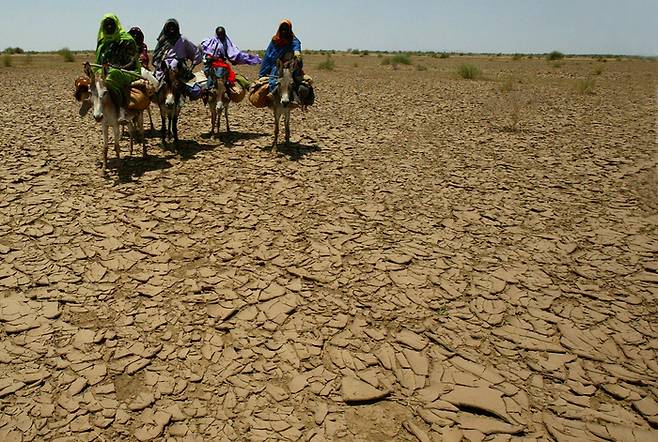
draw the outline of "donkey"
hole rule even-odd
[[[179,78],[179,70],[176,68],[170,68],[163,60],[162,67],[164,74],[163,82],[161,87],[157,94],[158,104],[160,110],[161,122],[161,139],[164,146],[167,138],[171,139],[172,135],[175,144],[178,144],[178,139],[177,124],[182,104],[183,90],[184,84]]]
[[[276,149],[278,145],[279,125],[280,118],[283,114],[284,119],[285,133],[285,143],[287,146],[290,142],[290,112],[293,105],[294,83],[293,73],[297,68],[297,61],[293,59],[287,61],[277,60],[278,80],[278,84],[272,95],[272,100],[269,106],[273,111],[274,115],[274,139],[272,148]]]
[[[221,114],[224,113],[226,122],[226,130],[227,134],[230,133],[228,110],[230,102],[229,92],[226,87],[226,83],[228,76],[228,70],[221,68],[217,69],[224,74],[217,78],[216,69],[214,68],[210,67],[209,77],[213,84],[213,88],[209,90],[208,104],[210,109],[211,117],[211,137],[215,132],[215,125],[217,128],[217,135],[219,135],[221,119]]]
[[[98,122],[101,123],[104,142],[102,154],[102,174],[106,174],[107,166],[108,140],[108,129],[112,126],[113,134],[114,148],[117,158],[120,158],[120,148],[119,144],[120,134],[119,125],[124,124],[127,126],[130,138],[130,154],[132,157],[135,127],[142,128],[142,111],[128,111],[128,122],[124,123],[119,123],[119,108],[113,101],[108,91],[106,84],[106,80],[108,72],[108,66],[103,66],[100,76],[96,76],[90,65],[87,61],[84,65],[84,72],[90,79],[90,88],[93,118]],[[142,154],[145,159],[147,152],[144,134],[140,132],[143,150]]]

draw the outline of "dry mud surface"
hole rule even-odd
[[[38,58],[0,71],[0,441],[74,440],[509,441],[658,441],[658,259],[655,137],[655,62],[568,60],[556,67],[543,60],[467,59],[485,71],[480,81],[459,80],[453,72],[467,58],[415,58],[416,66],[382,67],[378,57],[336,56],[336,71],[318,71],[319,57],[307,56],[307,71],[316,77],[318,102],[308,113],[293,112],[292,147],[276,155],[266,149],[271,141],[271,114],[245,102],[231,108],[232,136],[209,139],[209,116],[200,102],[187,103],[180,120],[180,149],[161,148],[157,138],[149,138],[150,159],[128,158],[125,138],[120,162],[111,155],[109,178],[99,175],[100,129],[90,117],[79,118],[71,87],[83,60],[66,64],[55,58]],[[578,94],[577,82],[593,74],[596,82],[593,94]]]

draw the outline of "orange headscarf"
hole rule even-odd
[[[277,33],[273,36],[272,40],[278,47],[284,46],[290,43],[290,41],[287,41],[283,39],[280,35],[280,31],[281,25],[285,24],[284,23],[289,25],[291,31],[291,35],[293,39],[295,35],[292,31],[292,24],[291,20],[287,19],[283,19],[285,20],[282,20],[277,29]]]

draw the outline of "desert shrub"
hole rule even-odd
[[[501,85],[500,89],[502,93],[507,93],[511,92],[514,88],[514,83],[515,83],[514,79],[510,78],[506,78]]]
[[[597,76],[602,74],[604,70],[602,67],[596,67],[593,72],[593,74]]]
[[[551,51],[547,56],[547,60],[551,61],[560,60],[564,58],[564,54],[558,51]]]
[[[400,54],[396,54],[392,56],[391,61],[393,64],[397,64],[410,65],[412,64],[410,56],[407,54],[402,53]]]
[[[463,64],[459,66],[457,73],[460,77],[466,79],[472,80],[478,78],[481,74],[480,69],[476,66],[469,64]]]
[[[392,64],[391,57],[387,56],[388,57],[383,57],[380,63],[380,64],[384,66]]]
[[[365,50],[361,51],[361,56],[368,56],[370,52],[368,50]]]
[[[323,70],[333,71],[335,66],[335,62],[332,58],[331,55],[328,54],[323,62],[322,62],[318,65],[318,69]]]
[[[512,58],[513,60],[517,61],[522,59],[522,55],[517,53],[518,54],[514,54]]]
[[[28,53],[24,58],[24,63],[27,65],[31,65],[33,60],[33,58],[32,54]]]
[[[450,54],[443,52],[445,53],[441,53],[439,57],[441,59],[446,59],[450,57]]]
[[[66,62],[74,62],[75,60],[75,56],[71,50],[67,47],[64,47],[58,51],[58,54],[62,56],[63,60]]]
[[[7,53],[4,53],[2,59],[3,66],[8,67],[10,67],[12,64],[12,59],[11,54]]]
[[[558,68],[562,67],[563,63],[559,62],[556,61],[551,64],[552,67],[557,68]]]
[[[416,66],[416,70],[419,71],[426,71],[427,69],[428,68],[424,65],[419,64],[417,65]]]
[[[25,52],[22,48],[18,47],[7,47],[3,52],[7,54],[22,54]]]
[[[358,49],[352,49],[351,51],[349,50],[347,51],[352,53],[350,54],[358,55],[360,54],[360,50]]]
[[[353,63],[353,67],[358,68],[358,63],[354,62],[356,63]]]
[[[586,78],[588,79],[581,79],[576,82],[576,91],[580,94],[582,95],[587,94],[594,94],[595,80],[591,78]]]

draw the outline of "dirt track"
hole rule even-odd
[[[200,102],[188,103],[180,120],[181,149],[162,150],[156,137],[149,139],[151,159],[127,158],[126,139],[121,162],[111,157],[109,179],[99,175],[100,129],[90,117],[80,120],[71,87],[82,66],[47,57],[0,71],[0,440],[141,440],[175,438],[186,440],[468,440],[622,440],[655,441],[658,437],[658,211],[656,169],[656,62],[567,60],[558,68],[542,60],[467,59],[484,70],[483,81],[459,80],[453,73],[466,58],[416,58],[427,70],[403,66],[394,71],[372,56],[337,56],[335,72],[317,71],[320,57],[307,56],[307,71],[317,79],[317,105],[307,113],[294,112],[291,134],[297,148],[275,155],[265,148],[272,141],[270,113],[243,103],[230,109],[233,136],[208,139],[209,117]],[[601,66],[593,95],[576,93],[576,82]],[[520,111],[517,130],[508,130],[513,118],[512,100]],[[506,78],[514,78],[512,92],[500,92]],[[348,399],[373,399],[366,405],[345,404]]]

